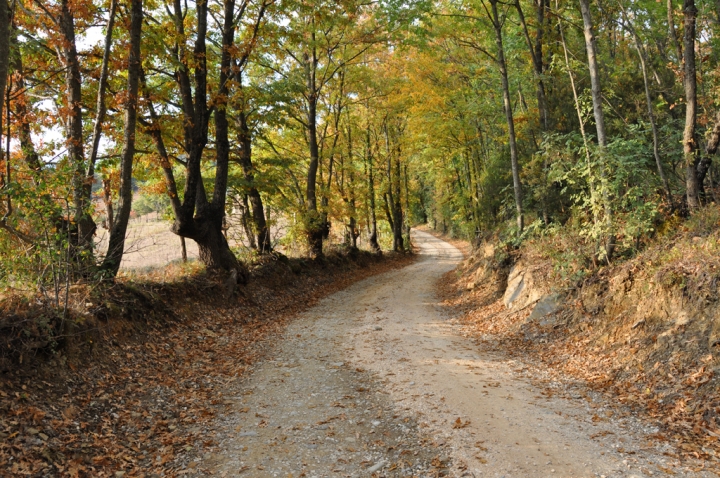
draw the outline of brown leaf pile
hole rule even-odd
[[[107,301],[102,308],[104,320],[98,321],[94,331],[68,339],[68,346],[48,357],[26,358],[23,365],[16,363],[0,375],[0,476],[60,476],[83,477],[177,476],[193,468],[193,458],[214,442],[209,424],[224,402],[222,391],[229,382],[242,376],[264,353],[273,337],[283,330],[289,319],[321,298],[365,277],[407,264],[413,257],[389,254],[380,259],[362,253],[354,258],[334,256],[321,263],[308,261],[290,267],[280,264],[262,264],[255,268],[250,285],[228,300],[223,280],[200,275],[173,280],[122,283],[95,300]]]

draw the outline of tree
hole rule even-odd
[[[249,118],[251,114],[248,100],[243,94],[243,79],[242,75],[243,69],[236,65],[236,71],[235,75],[239,93],[239,98],[237,107],[238,129],[237,137],[240,148],[239,161],[243,171],[244,178],[247,183],[247,198],[250,203],[257,241],[252,240],[250,244],[254,243],[261,254],[272,252],[272,247],[269,230],[261,196],[256,184],[255,175],[255,169],[252,158],[253,141]]]
[[[598,146],[598,154],[601,159],[601,180],[606,181],[606,153],[607,144],[603,106],[602,91],[600,83],[600,76],[592,18],[590,10],[589,0],[580,0],[580,5],[583,21],[585,42],[591,83],[591,93]],[[607,226],[607,236],[603,254],[605,260],[609,261],[612,257],[615,246],[615,237],[612,231],[612,207],[609,202],[607,190],[602,190],[605,214],[605,219]]]
[[[128,79],[125,103],[125,122],[123,136],[123,148],[120,169],[120,189],[118,209],[111,229],[108,248],[102,268],[114,276],[118,273],[124,250],[125,239],[132,203],[132,179],[134,155],[135,155],[137,112],[141,65],[141,35],[143,20],[143,0],[132,0],[130,12],[131,20],[127,75]]]
[[[321,170],[321,154],[325,147],[327,125],[319,123],[320,113],[326,106],[323,101],[331,96],[327,91],[340,72],[358,60],[375,42],[376,25],[366,13],[367,7],[363,3],[350,0],[343,2],[316,2],[311,4],[301,3],[295,4],[294,14],[285,19],[286,25],[276,25],[278,42],[260,63],[280,78],[284,91],[296,94],[279,99],[285,114],[292,118],[302,130],[307,151],[307,166],[304,174],[305,180],[304,195],[302,203],[304,227],[310,253],[314,258],[323,254],[323,240],[329,233],[327,214],[318,204],[318,180]],[[331,171],[331,162],[326,168]]]
[[[697,168],[699,161],[696,131],[697,102],[696,91],[695,37],[696,33],[696,21],[697,9],[693,0],[685,0],[683,5],[684,19],[683,54],[684,72],[684,83],[686,110],[685,125],[683,135],[683,151],[686,170],[686,195],[688,208],[692,211],[696,210],[700,204],[699,200],[700,186],[697,173]]]
[[[150,102],[148,108],[152,122],[150,132],[161,160],[168,191],[172,201],[175,218],[172,231],[179,236],[192,239],[198,244],[201,261],[210,269],[221,269],[236,273],[239,282],[247,281],[247,271],[230,249],[223,231],[227,193],[230,156],[227,111],[233,69],[245,64],[253,49],[266,11],[273,1],[262,0],[254,4],[249,0],[245,0],[238,7],[234,0],[224,0],[220,46],[220,59],[218,93],[209,101],[208,83],[209,53],[207,46],[208,26],[208,3],[197,4],[194,13],[196,21],[192,54],[186,42],[191,32],[186,32],[185,19],[189,11],[177,0],[167,12],[175,29],[176,39],[168,51],[174,60],[175,69],[172,75],[183,119],[181,149],[184,156],[185,182],[181,201],[177,193],[178,189],[168,152],[159,129],[158,116]],[[204,155],[208,143],[210,122],[214,113],[216,144],[214,166],[215,172],[211,196],[207,191],[202,175]],[[235,42],[235,30],[241,26],[245,35],[243,49],[239,49]],[[247,17],[253,15],[249,23]]]

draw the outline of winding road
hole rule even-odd
[[[218,442],[204,457],[197,470],[211,470],[215,476],[299,477],[362,476],[420,476],[575,477],[629,477],[664,476],[668,459],[656,445],[649,445],[644,436],[656,430],[632,418],[606,419],[602,403],[593,403],[579,396],[568,399],[543,396],[544,386],[519,371],[523,365],[487,352],[462,335],[436,299],[437,281],[463,259],[458,249],[426,233],[413,230],[413,242],[420,250],[418,261],[407,267],[367,279],[331,296],[293,321],[272,351],[243,381],[229,387],[225,410],[214,431]]]

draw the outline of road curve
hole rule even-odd
[[[452,476],[538,477],[662,476],[665,458],[649,453],[637,433],[638,426],[622,420],[598,419],[598,406],[579,399],[571,400],[541,396],[541,390],[517,373],[519,364],[485,352],[459,333],[435,298],[436,282],[462,260],[462,254],[453,246],[426,233],[413,230],[413,242],[420,249],[418,261],[407,267],[367,279],[331,296],[293,321],[266,361],[259,363],[247,378],[227,389],[227,409],[216,425],[217,446],[210,448],[198,470],[210,470],[219,476],[433,476],[441,470]]]

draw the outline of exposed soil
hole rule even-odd
[[[463,256],[456,248],[425,233],[414,232],[414,244],[420,248],[420,260],[411,266],[368,279],[329,297],[294,320],[268,356],[274,359],[257,363],[246,377],[228,385],[224,412],[207,430],[216,430],[217,443],[193,464],[195,475],[244,476],[496,476],[630,477],[659,476],[680,472],[685,476],[711,476],[675,466],[674,460],[663,454],[670,446],[650,439],[657,429],[629,415],[616,415],[602,400],[580,384],[550,381],[547,376],[501,353],[489,352],[483,345],[462,336],[460,326],[444,312],[436,296],[436,281],[459,263]]]

